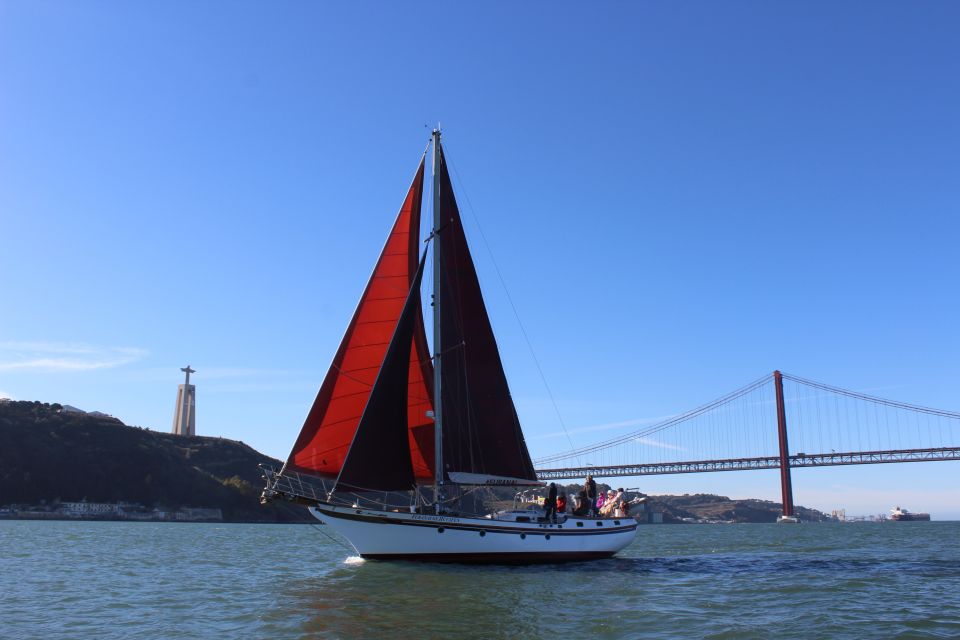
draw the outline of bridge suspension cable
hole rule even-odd
[[[624,444],[659,432],[696,418],[745,396],[770,382],[769,376],[764,376],[739,389],[694,409],[671,417],[667,419],[631,433],[588,446],[547,456],[534,461],[537,465],[549,463],[559,460],[584,456],[590,453]]]
[[[881,404],[892,407],[936,415],[949,418],[960,418],[960,412],[937,409],[885,399],[837,387],[803,378],[787,373],[782,373],[783,378],[804,385],[826,391],[858,399]]]
[[[615,471],[614,475],[630,475],[629,468],[644,474],[768,468],[780,454],[775,376],[765,376],[739,389],[696,408],[614,438],[536,459],[535,463],[542,477],[572,477],[576,474]],[[788,374],[782,374],[781,406],[786,426],[783,442],[790,442],[781,459],[791,466],[814,466],[956,459],[960,450],[960,412],[938,409],[881,398]]]

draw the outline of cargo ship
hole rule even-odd
[[[910,512],[906,509],[902,509],[899,505],[891,510],[891,519],[895,521],[930,521],[930,513],[914,513]]]

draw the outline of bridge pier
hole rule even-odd
[[[779,447],[780,467],[783,515],[777,518],[778,523],[795,523],[800,521],[794,514],[789,449],[788,445],[782,376],[781,371],[777,370],[773,372],[776,401]]]

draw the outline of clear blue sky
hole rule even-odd
[[[182,365],[197,368],[199,433],[240,439],[275,457],[287,456],[409,183],[432,124],[441,121],[466,221],[479,220],[576,445],[635,429],[588,430],[584,427],[673,414],[712,399],[774,369],[941,409],[960,409],[960,258],[960,7],[955,3],[540,3],[428,4],[19,2],[0,2],[0,396],[71,404],[115,414],[126,422],[168,432]],[[898,504],[960,519],[959,462],[800,471],[794,476],[797,503],[872,514]],[[484,245],[474,232],[474,252],[513,391],[534,458],[567,448],[554,412]],[[649,492],[707,491],[779,499],[775,472],[645,478],[639,485]]]

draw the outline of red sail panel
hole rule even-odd
[[[432,396],[433,370],[426,339],[422,315],[418,308],[417,320],[410,357],[408,381],[408,394],[407,417],[409,444],[414,475],[417,480],[430,481],[434,480],[434,419],[426,415],[433,410]]]
[[[416,271],[420,247],[419,234],[424,165],[422,160],[386,243],[287,462],[287,467],[302,472],[325,476],[336,476],[340,471],[395,330]],[[416,447],[415,429],[433,421],[425,416],[432,405],[432,387],[426,382],[432,378],[429,357],[426,353],[422,316],[418,309],[416,316],[417,329],[411,344],[410,374],[408,384],[411,457],[417,477],[432,476],[433,450]],[[421,341],[425,344],[422,349],[416,345]],[[414,407],[419,415],[414,420]]]
[[[393,491],[413,489],[415,479],[409,448],[409,431],[403,427],[408,421],[408,386],[410,350],[416,327],[416,319],[420,314],[420,284],[426,255],[424,253],[395,330],[335,486],[333,491]]]

